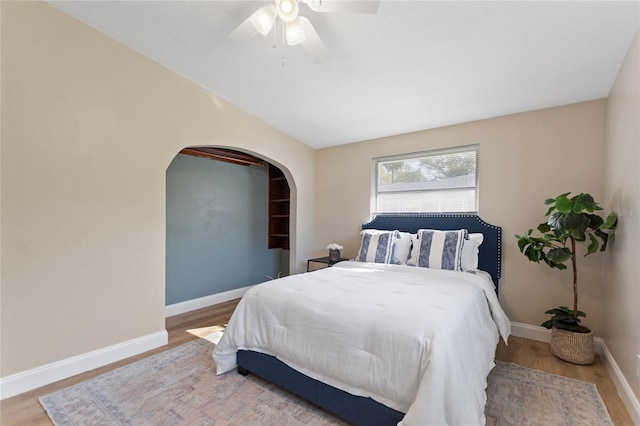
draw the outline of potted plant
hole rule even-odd
[[[530,261],[537,262],[544,261],[549,267],[566,270],[568,262],[573,269],[573,309],[563,305],[545,312],[553,316],[541,325],[552,330],[551,341],[551,352],[560,359],[578,364],[590,364],[594,359],[592,330],[580,325],[580,318],[587,315],[578,309],[578,280],[576,259],[577,255],[576,244],[581,243],[588,244],[585,256],[592,254],[599,250],[605,252],[608,241],[613,241],[617,224],[617,216],[614,211],[604,219],[594,212],[603,210],[589,193],[582,193],[569,198],[570,192],[544,201],[549,207],[545,215],[549,219],[537,226],[538,236],[534,236],[532,228],[523,235],[516,235],[519,249]]]
[[[327,250],[329,250],[329,261],[334,262],[336,262],[340,260],[341,253],[340,253],[343,248],[344,247],[340,245],[335,243],[332,243],[327,246]]]

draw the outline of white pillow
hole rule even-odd
[[[463,271],[474,270],[478,270],[478,262],[479,246],[482,244],[484,237],[482,233],[472,233],[468,234],[468,238],[464,241],[462,249],[462,254],[461,265]]]
[[[405,232],[399,232],[400,238],[396,242],[394,246],[393,263],[404,265],[406,265],[411,253],[412,241],[412,234]]]
[[[357,257],[353,260],[364,262],[385,263],[387,264],[392,263],[394,245],[400,236],[398,231],[364,230],[361,233],[361,245]]]
[[[409,260],[408,264],[413,266],[461,271],[461,257],[462,247],[468,234],[467,229],[448,231],[421,229],[417,232],[414,242],[411,259]]]

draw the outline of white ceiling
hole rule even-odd
[[[51,1],[54,6],[181,75],[310,146],[320,148],[559,105],[607,97],[621,63],[640,24],[640,2],[587,1],[491,2],[382,1],[376,15],[316,13],[301,5],[301,14],[309,18],[331,54],[324,62],[314,64],[299,45],[273,49],[273,37],[258,36],[244,45],[227,38],[228,33],[259,7],[268,3],[259,1]]]

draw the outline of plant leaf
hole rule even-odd
[[[595,214],[585,214],[589,219],[589,226],[587,226],[591,229],[598,229],[604,222],[604,220],[599,216]]]
[[[567,261],[571,258],[571,249],[564,247],[566,248],[554,248],[550,249],[546,255],[549,260],[555,263],[563,263]]]
[[[538,225],[537,230],[543,234],[550,231],[551,229],[551,227],[547,224],[549,223],[542,223]]]
[[[572,204],[571,200],[566,196],[569,194],[563,194],[556,198],[556,208],[560,213],[564,213],[566,214],[572,211]]]
[[[550,230],[559,230],[560,228],[559,222],[563,215],[559,212],[557,212],[552,215],[551,215],[547,221],[547,225],[549,226]]]
[[[580,214],[578,215],[571,213],[570,214],[564,215],[558,219],[558,225],[559,229],[569,233],[572,237],[578,241],[585,241],[586,239],[585,231],[587,230],[590,222],[589,218],[585,215]]]
[[[555,205],[554,205],[550,207],[547,211],[544,216],[549,216],[555,209]]]
[[[601,207],[599,207],[591,195],[586,193],[582,193],[572,199],[573,203],[573,211],[575,214],[579,214],[585,211],[592,213],[597,210],[601,210]]]
[[[605,251],[606,249],[609,238],[609,234],[606,233],[598,229],[597,228],[594,232],[595,235],[599,237],[602,241],[602,246],[600,247],[600,251]],[[613,233],[612,236],[614,235]]]
[[[603,224],[600,225],[600,229],[615,229],[617,225],[617,223],[618,217],[616,212],[611,212],[607,217]]]
[[[549,319],[541,324],[541,326],[547,328],[547,329],[551,329],[552,328],[554,324],[554,320],[553,319]]]
[[[599,247],[599,243],[598,241],[593,234],[589,233],[590,243],[587,249],[587,254],[584,255],[586,256],[596,252]]]

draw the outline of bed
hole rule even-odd
[[[484,413],[486,379],[494,363],[495,348],[500,336],[506,341],[510,332],[509,323],[497,300],[501,250],[501,228],[487,223],[474,214],[449,214],[437,215],[408,214],[404,215],[381,215],[364,225],[359,257],[364,250],[365,238],[375,238],[375,247],[367,252],[375,262],[341,262],[319,271],[282,278],[256,286],[246,293],[236,309],[222,338],[213,353],[218,375],[237,368],[240,374],[255,374],[319,406],[352,424],[369,425],[484,424]],[[410,250],[410,257],[419,266],[408,266],[395,257],[400,248],[399,237],[403,232],[413,234],[413,247],[419,247],[430,238],[445,234],[432,230],[447,230],[446,239],[455,231],[467,242],[471,235],[482,234],[483,238],[477,254],[477,268],[466,272],[447,270],[433,262],[430,267],[419,267],[425,254]],[[395,249],[383,254],[381,239],[394,238]],[[381,263],[377,255],[386,256],[387,263]]]

